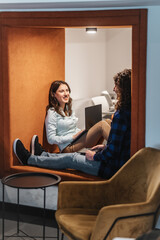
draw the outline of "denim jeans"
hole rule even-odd
[[[85,156],[78,153],[57,153],[59,154],[54,153],[42,152],[41,156],[31,155],[28,160],[28,165],[36,166],[44,168],[53,169],[57,170],[70,168],[73,169],[78,170],[91,175],[98,176],[98,174],[100,166],[100,162],[87,160]]]

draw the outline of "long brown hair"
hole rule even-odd
[[[121,72],[117,73],[114,77],[114,81],[117,88],[118,93],[117,94],[117,101],[118,99],[116,106],[115,105],[116,110],[127,109],[125,110],[130,110],[131,108],[131,69],[125,69]]]
[[[50,108],[54,108],[54,110],[62,116],[64,116],[64,115],[61,108],[60,107],[59,103],[55,96],[55,94],[61,84],[65,84],[68,88],[70,94],[71,90],[68,84],[64,81],[60,80],[57,80],[53,82],[52,83],[50,87],[49,94],[49,104],[48,104],[46,109],[48,110]],[[65,115],[69,115],[69,117],[72,113],[72,99],[70,96],[68,103],[65,104],[65,110],[64,108]]]

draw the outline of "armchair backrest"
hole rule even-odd
[[[154,201],[154,198],[157,198],[157,194],[160,194],[159,187],[160,189],[160,150],[152,148],[143,148],[136,153],[112,178],[111,181],[112,188],[116,189],[115,190],[114,195],[115,203],[134,203],[150,201]]]

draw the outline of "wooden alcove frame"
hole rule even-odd
[[[132,27],[132,112],[131,145],[131,151],[132,155],[141,148],[145,146],[145,107],[146,73],[146,53],[147,31],[147,9],[134,9],[130,10],[117,10],[72,12],[6,12],[0,13],[0,57],[1,55],[0,62],[1,69],[0,76],[0,82],[1,86],[0,91],[0,113],[1,111],[0,119],[0,178],[8,174],[24,171],[40,171],[33,167],[15,166],[12,164],[11,157],[8,150],[12,147],[12,143],[10,139],[10,125],[8,120],[9,116],[9,112],[8,92],[6,92],[7,86],[6,78],[4,77],[6,68],[5,64],[6,60],[4,54],[3,44],[5,40],[3,36],[3,30],[6,26],[13,27],[27,28],[26,27],[43,28],[87,27]],[[72,179],[82,180],[86,179],[91,180],[95,178],[89,178],[82,174],[82,177],[72,173],[66,176],[66,171],[53,171],[58,174],[65,180]],[[54,172],[50,170],[40,169],[44,172]]]

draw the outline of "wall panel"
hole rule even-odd
[[[5,122],[4,130],[7,134],[5,143],[6,147],[9,146],[9,152],[5,150],[5,169],[9,171],[10,166],[14,165],[18,165],[18,161],[15,157],[13,162],[13,156],[12,145],[15,138],[20,138],[28,149],[30,148],[30,142],[31,138],[35,133],[40,137],[40,142],[45,141],[44,135],[44,122],[47,103],[48,105],[48,93],[51,82],[58,79],[64,79],[64,29],[28,28],[17,28],[5,27],[4,32],[4,43],[3,54],[5,61],[5,71],[4,75],[5,81],[4,92],[7,93],[5,97],[6,101],[6,110],[4,122]]]

